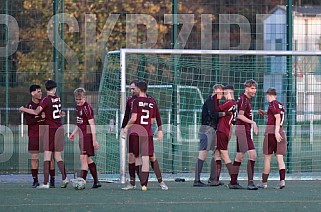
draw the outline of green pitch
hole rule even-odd
[[[0,196],[1,198],[0,211],[88,211],[189,211],[275,211],[319,211],[321,204],[320,192],[321,186],[320,182],[316,181],[288,181],[286,189],[278,190],[271,188],[278,183],[272,180],[269,185],[269,189],[256,191],[240,190],[230,190],[224,186],[219,187],[197,188],[193,188],[191,182],[178,183],[176,182],[168,182],[169,190],[164,192],[159,188],[157,183],[153,182],[149,184],[148,191],[142,192],[139,185],[136,191],[125,191],[121,190],[122,184],[103,184],[103,187],[98,189],[90,189],[91,183],[87,184],[86,190],[76,190],[70,185],[65,189],[58,188],[45,190],[32,189],[29,184],[0,184]],[[243,186],[247,182],[241,182]]]

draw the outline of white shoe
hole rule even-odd
[[[123,190],[135,190],[136,188],[135,184],[134,186],[130,184],[129,183],[126,187],[120,188]]]
[[[276,189],[281,189],[285,188],[285,180],[281,180],[279,184],[277,185]]]
[[[168,186],[162,181],[163,182],[159,183],[159,187],[160,186],[162,190],[168,190]]]
[[[264,184],[263,182],[258,185],[256,186],[259,188],[263,189],[267,189],[268,186],[266,181]]]
[[[66,179],[62,181],[61,189],[62,188],[66,188],[69,182],[69,180],[67,177]]]
[[[49,189],[49,183],[45,184],[43,184],[39,186],[37,186],[37,189]]]

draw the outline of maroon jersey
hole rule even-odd
[[[155,116],[158,128],[158,130],[162,130],[162,121],[160,115],[159,109],[157,105],[157,102],[154,98],[154,97],[148,95],[147,97],[152,99],[156,104],[155,105],[156,109],[156,113]]]
[[[139,97],[135,96],[136,95],[128,97],[126,103],[126,107],[124,116],[121,128],[125,128],[130,118],[130,117],[132,106],[133,101],[138,98]],[[156,105],[155,103],[156,109],[156,115],[155,115],[158,128],[160,129],[158,130],[162,130],[162,121],[161,119],[159,110],[157,104]],[[148,95],[147,97],[154,101],[156,103],[156,101],[153,97]]]
[[[45,124],[50,126],[48,127],[50,128],[58,128],[62,125],[60,113],[61,113],[61,102],[60,97],[56,96],[47,96],[40,102],[40,106],[42,107],[46,117],[45,120]]]
[[[77,125],[80,129],[82,131],[82,135],[85,137],[86,135],[91,134],[91,130],[89,122],[89,120],[94,119],[94,115],[92,107],[86,102],[81,106],[77,106],[76,108],[77,114]]]
[[[252,105],[250,99],[244,94],[242,94],[237,101],[237,112],[241,111],[240,110],[244,111],[244,116],[249,119],[252,120]],[[236,125],[244,125],[246,131],[251,131],[251,124],[245,122],[237,118]]]
[[[234,100],[226,100],[223,104],[219,105],[219,101],[216,98],[216,94],[214,97],[215,109],[216,111],[221,112],[230,112],[230,114],[228,116],[227,114],[224,116],[219,118],[218,126],[217,131],[222,132],[228,137],[230,136],[231,132],[232,121],[235,117],[236,105],[236,101]]]
[[[279,102],[276,100],[275,100],[271,102],[270,101],[267,113],[267,125],[273,125],[274,127],[276,119],[274,115],[279,114],[280,114],[281,121],[280,122],[280,126],[282,126],[284,121],[284,115],[285,111],[283,105]]]
[[[151,98],[145,97],[138,97],[133,101],[132,105],[132,109],[131,112],[137,114],[137,118],[135,123],[144,127],[148,134],[148,136],[153,136],[152,127],[152,119],[155,118],[156,112],[156,104]]]
[[[138,97],[134,95],[135,96],[132,96],[128,97],[126,103],[126,107],[124,116],[121,128],[125,128],[130,118],[131,111],[132,107],[132,103],[135,99],[139,98]]]
[[[40,116],[42,115],[33,115],[26,113],[24,113],[24,116],[26,120],[26,124],[28,125],[28,136],[31,137],[39,137],[39,125],[45,124],[44,123],[44,119]],[[39,104],[32,101],[31,101],[24,107],[35,110],[38,106]]]

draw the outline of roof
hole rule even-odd
[[[321,7],[304,7],[294,6],[293,9],[294,14],[297,15],[302,16],[300,15],[306,16],[310,16],[321,15]],[[286,6],[282,5],[278,5],[272,9],[269,13],[271,14],[273,13],[277,10],[282,9],[280,10],[286,11]]]

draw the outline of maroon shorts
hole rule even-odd
[[[80,154],[83,155],[91,156],[95,156],[94,148],[93,144],[92,135],[87,135],[83,137],[79,137],[79,142]]]
[[[255,149],[255,147],[253,141],[251,137],[251,132],[249,131],[239,129],[238,131],[236,128],[235,132],[237,139],[237,152],[239,152],[246,153],[247,151]]]
[[[224,133],[219,131],[216,133],[217,137],[217,149],[220,150],[226,150],[228,149],[229,137]]]
[[[43,142],[44,142],[43,147],[44,151],[59,152],[63,151],[64,147],[64,128],[62,127],[58,128],[47,128],[46,133],[45,131]]]
[[[29,137],[28,147],[28,151],[31,153],[39,153],[40,149],[40,138],[38,137]]]
[[[280,130],[280,134],[282,138],[281,142],[277,142],[277,141],[274,134],[268,133],[270,134],[265,134],[263,145],[263,154],[266,155],[274,154],[281,155],[285,156],[286,154],[287,143],[286,140],[286,136],[282,128]]]
[[[153,156],[154,152],[153,136],[144,136],[130,135],[128,141],[127,145],[128,153],[132,153],[136,156],[134,157],[143,156]]]

